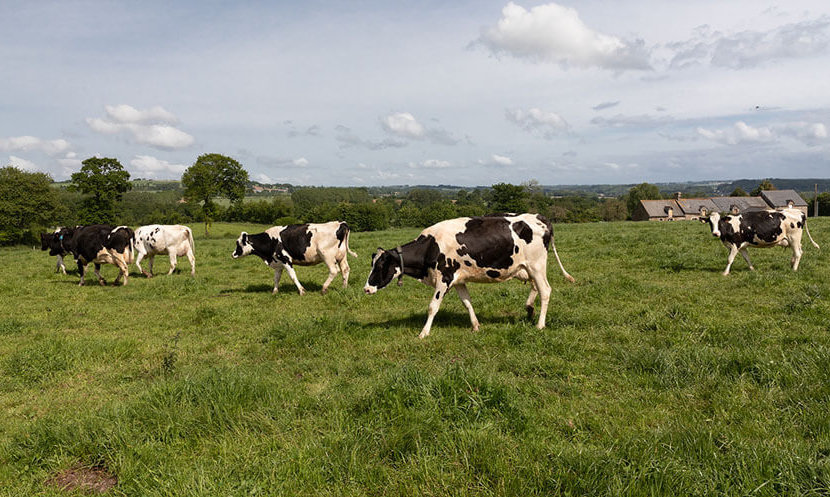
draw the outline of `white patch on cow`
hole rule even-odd
[[[168,255],[170,259],[170,268],[167,274],[173,274],[177,264],[177,257],[186,256],[191,264],[191,276],[195,276],[195,250],[192,231],[189,227],[180,225],[149,225],[138,228],[135,233],[136,239],[136,250],[138,254],[135,262],[139,270],[148,277],[152,276],[153,272],[154,256],[159,255]],[[149,258],[149,271],[144,271],[139,263],[145,257]]]

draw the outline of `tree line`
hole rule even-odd
[[[425,227],[445,219],[499,212],[533,212],[542,214],[557,223],[628,220],[640,199],[664,198],[657,186],[644,183],[633,187],[621,198],[603,198],[591,194],[571,195],[562,197],[546,194],[535,180],[522,184],[498,183],[490,187],[450,192],[428,188],[414,188],[399,194],[374,194],[366,187],[293,187],[291,193],[253,200],[245,198],[248,174],[238,161],[220,154],[203,154],[183,173],[179,187],[149,192],[143,182],[130,181],[130,176],[117,159],[92,157],[83,161],[81,169],[73,175],[65,188],[56,188],[48,174],[27,172],[11,166],[0,168],[0,244],[35,243],[39,233],[50,227],[103,223],[130,225],[203,223],[207,234],[213,221],[283,225],[304,222],[346,221],[356,231],[371,231],[397,227]],[[829,204],[820,211],[830,212],[830,194],[821,194],[819,201]]]

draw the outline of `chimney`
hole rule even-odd
[[[677,200],[681,199],[682,193],[683,192],[676,192],[674,196],[674,199]]]

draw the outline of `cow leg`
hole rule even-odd
[[[125,287],[128,283],[128,279],[129,273],[128,265],[126,261],[129,260],[128,254],[124,254],[123,257],[121,255],[113,257],[114,261],[113,261],[119,270],[119,273],[116,278],[114,283],[116,286],[123,275],[123,284]]]
[[[86,264],[83,263],[79,260],[76,260],[80,277],[79,287],[84,285],[84,280]]]
[[[336,276],[338,271],[336,261],[331,258],[324,258],[323,261],[329,270],[329,274],[327,278],[324,282],[322,288],[321,293],[325,295],[328,291],[328,287]]]
[[[305,291],[303,287],[297,278],[295,271],[292,265],[290,264],[285,264],[285,268],[298,289],[300,295],[304,295]]]
[[[60,272],[65,275],[66,273],[63,257],[62,255],[57,255],[56,258],[57,259],[56,266],[56,272]]]
[[[747,248],[746,247],[739,250],[740,253],[747,263],[748,265],[750,270],[754,271],[755,269],[750,260]]]
[[[792,261],[792,265],[793,271],[797,271],[803,252],[801,245],[801,238],[800,234],[795,236],[791,236],[789,242],[792,248],[793,252]]]
[[[448,289],[446,285],[440,284],[436,289],[436,293],[430,303],[428,309],[428,313],[427,320],[419,336],[422,339],[429,335],[433,320],[439,309],[442,301]]]
[[[279,282],[281,278],[283,268],[280,264],[280,266],[274,269],[274,287],[272,291],[272,295],[278,293],[278,290]]]
[[[537,297],[539,293],[534,282],[531,279],[531,290],[526,303],[527,319],[532,319],[534,311],[534,304]]]
[[[170,267],[169,271],[168,271],[167,275],[171,275],[174,271],[176,267],[177,263],[177,256],[175,251],[169,251]]]
[[[138,254],[136,258],[135,263],[140,272],[146,276],[148,278],[152,276],[151,273],[149,273],[143,270],[143,269],[140,265],[140,263],[143,259],[145,255],[146,254],[142,251],[138,251]]]
[[[731,244],[729,246],[728,263],[725,270],[722,274],[725,276],[729,275],[730,269],[733,262],[735,258],[739,251],[737,245]]]
[[[152,277],[154,273],[153,274],[153,269],[155,254],[153,254],[148,256],[148,259],[149,273],[148,277]]]
[[[94,262],[94,271],[96,275],[98,278],[99,283],[102,287],[106,285],[106,283],[105,279],[101,276],[100,272],[101,264],[96,262],[95,264]]]
[[[551,292],[551,288],[546,276],[546,270],[541,271],[532,271],[531,276],[534,286],[540,297],[540,313],[537,325],[537,329],[544,329],[546,322],[546,316]]]
[[[472,326],[472,331],[478,331],[480,327],[479,321],[477,320],[466,285],[461,284],[455,286],[456,291],[459,297],[464,305],[467,309],[469,314]]]
[[[339,262],[339,266],[343,281],[343,289],[347,288],[350,271],[350,267],[346,256],[344,255],[343,259]]]

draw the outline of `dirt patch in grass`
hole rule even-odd
[[[62,471],[47,480],[46,484],[50,486],[56,487],[64,491],[69,491],[80,490],[91,493],[102,494],[117,485],[117,477],[108,472],[105,468],[99,467],[94,467],[90,468],[77,465]]]

